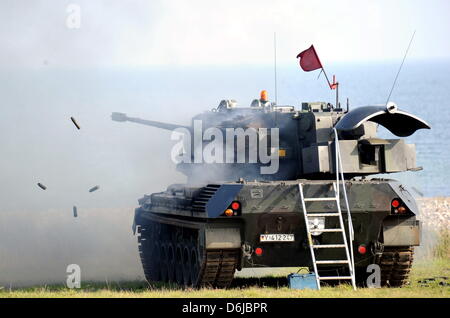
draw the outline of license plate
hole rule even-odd
[[[294,234],[261,234],[260,237],[260,242],[293,242],[294,240]]]

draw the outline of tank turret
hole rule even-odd
[[[385,106],[369,106],[359,107],[348,112],[324,102],[302,103],[301,110],[296,110],[294,106],[278,106],[267,100],[267,92],[263,91],[260,99],[255,99],[250,107],[237,107],[235,100],[223,100],[216,109],[198,115],[193,118],[190,126],[177,125],[131,117],[121,113],[112,113],[112,119],[116,121],[127,121],[183,133],[183,138],[179,142],[180,156],[174,159],[178,164],[178,170],[187,175],[190,183],[209,181],[234,181],[239,179],[263,181],[270,180],[322,179],[330,178],[335,172],[335,144],[334,127],[338,132],[344,173],[347,178],[383,173],[389,173],[420,169],[416,164],[415,146],[407,143],[402,139],[380,139],[377,135],[377,128],[380,124],[398,137],[408,137],[419,129],[430,129],[429,125],[421,119],[397,108],[393,102]]]

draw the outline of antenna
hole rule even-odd
[[[277,106],[277,58],[276,41],[276,32],[274,32],[274,80],[275,98],[275,103]]]
[[[413,40],[415,35],[416,31],[414,31],[411,38],[408,46],[404,56],[401,64],[397,73],[390,91],[385,104],[387,106],[388,103],[392,93],[397,81],[399,75],[402,68],[407,55]]]

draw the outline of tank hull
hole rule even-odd
[[[135,224],[140,231],[140,252],[147,279],[151,281],[169,281],[184,285],[226,287],[231,283],[235,270],[251,267],[311,267],[312,265],[299,189],[299,183],[303,186],[305,197],[330,197],[334,196],[333,180],[300,180],[295,181],[251,182],[198,185],[176,185],[169,187],[167,191],[146,196],[140,200],[140,205],[135,214]],[[420,244],[420,224],[416,218],[417,206],[411,194],[398,181],[383,179],[349,180],[345,182],[354,230],[353,246],[355,266],[360,280],[364,281],[367,266],[374,263],[381,265],[383,284],[388,284],[393,271],[402,275],[390,284],[402,285],[406,281],[412,261],[412,247]],[[309,202],[306,206],[309,213],[331,213],[337,211],[336,203],[330,201]],[[341,233],[323,233],[312,237],[315,244],[336,244]],[[320,249],[316,255],[321,259],[342,259],[343,250],[331,249]],[[265,234],[293,234],[293,241],[261,242],[261,236]],[[399,198],[407,208],[407,213],[400,215],[393,214],[391,201]],[[223,212],[234,200],[242,204],[238,215],[224,216]],[[332,218],[324,218],[324,228],[337,228],[339,220]],[[345,271],[335,265],[321,268],[325,270]],[[344,200],[340,200],[345,224],[347,224]],[[366,252],[361,254],[361,246],[365,247]],[[163,272],[167,270],[172,271],[170,275]]]

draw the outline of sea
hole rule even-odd
[[[328,89],[323,74],[318,78],[318,72],[303,72],[295,61],[289,65],[282,64],[277,67],[277,90],[275,94],[274,66],[151,67],[128,69],[58,69],[46,64],[34,69],[6,69],[0,72],[0,134],[1,208],[10,209],[28,207],[62,207],[76,201],[94,207],[134,206],[136,199],[144,194],[162,190],[170,184],[184,182],[184,176],[177,172],[169,157],[173,143],[170,132],[133,124],[112,122],[110,118],[111,112],[122,112],[131,116],[183,125],[187,125],[193,115],[215,108],[222,99],[235,99],[240,106],[248,106],[262,89],[268,90],[270,100],[277,99],[278,105],[292,105],[298,107],[305,101],[323,101],[335,103],[335,92]],[[392,174],[388,178],[399,179],[414,188],[414,192],[420,196],[449,196],[450,162],[450,82],[447,77],[450,71],[450,61],[442,60],[430,61],[406,60],[389,100],[394,101],[399,108],[418,116],[431,125],[431,130],[421,129],[406,140],[417,145],[417,165],[423,167],[423,171]],[[399,66],[399,61],[340,63],[327,66],[328,77],[335,75],[339,85],[340,102],[344,108],[348,97],[350,109],[360,106],[385,104]],[[380,127],[380,136],[388,138],[395,138],[387,131]],[[87,190],[97,185],[102,189],[97,193],[87,194]],[[45,200],[41,189],[35,185],[39,182],[47,187]],[[73,116],[80,126],[79,131],[70,120]]]

